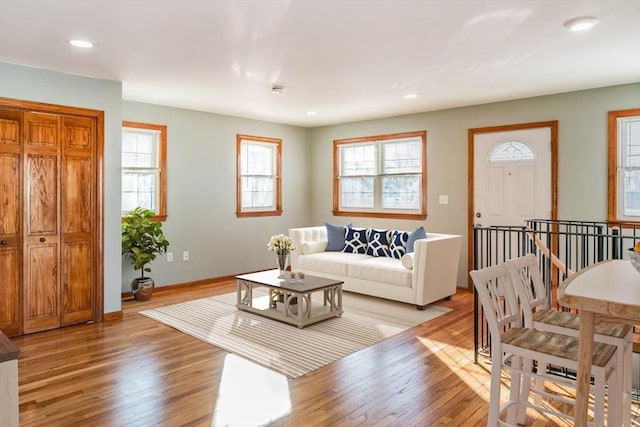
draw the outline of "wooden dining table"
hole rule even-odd
[[[558,302],[564,306],[579,310],[580,320],[577,378],[575,426],[582,427],[587,425],[590,378],[594,332],[594,324],[596,316],[623,323],[634,325],[640,324],[640,273],[636,271],[628,260],[608,260],[593,265],[579,271],[560,284],[557,295]],[[625,393],[623,416],[626,426],[629,422],[631,401],[630,396],[631,391],[629,386]]]

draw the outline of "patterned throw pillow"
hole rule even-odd
[[[390,246],[390,250],[391,256],[398,259],[402,259],[403,256],[406,252],[406,244],[408,240],[409,233],[405,231],[393,231]]]
[[[344,247],[341,252],[345,252],[358,253],[365,254],[367,249],[366,228],[347,228]]]
[[[390,257],[391,255],[389,247],[389,243],[391,232],[388,230],[378,230],[370,228],[367,231],[367,242],[368,244],[366,254],[376,257]]]

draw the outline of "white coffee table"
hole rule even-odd
[[[342,281],[307,275],[303,279],[279,278],[279,270],[270,270],[236,276],[237,290],[237,309],[294,325],[300,328],[334,317],[339,316],[343,313],[342,304]],[[259,299],[254,296],[255,287],[264,287],[269,289],[268,302],[264,304],[264,298]],[[282,296],[284,307],[280,312],[271,298],[274,296]],[[322,292],[322,302],[312,302],[312,294]],[[295,311],[293,301],[297,302]]]

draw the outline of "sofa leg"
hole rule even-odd
[[[451,300],[451,296],[448,296],[443,299],[446,301],[450,301]]]
[[[425,310],[426,305],[416,305],[416,309],[419,310]]]

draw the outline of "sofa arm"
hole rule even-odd
[[[455,294],[457,287],[457,280],[461,243],[461,236],[429,233],[427,238],[417,240],[414,247],[415,251],[414,255],[412,284],[416,290],[416,305],[425,305]]]
[[[289,259],[292,271],[297,271],[298,267],[298,258],[302,252],[302,247],[306,244],[314,247],[318,244],[314,242],[327,241],[327,234],[325,226],[314,226],[312,227],[295,228],[289,229],[289,235],[294,245],[295,249],[290,254]]]

